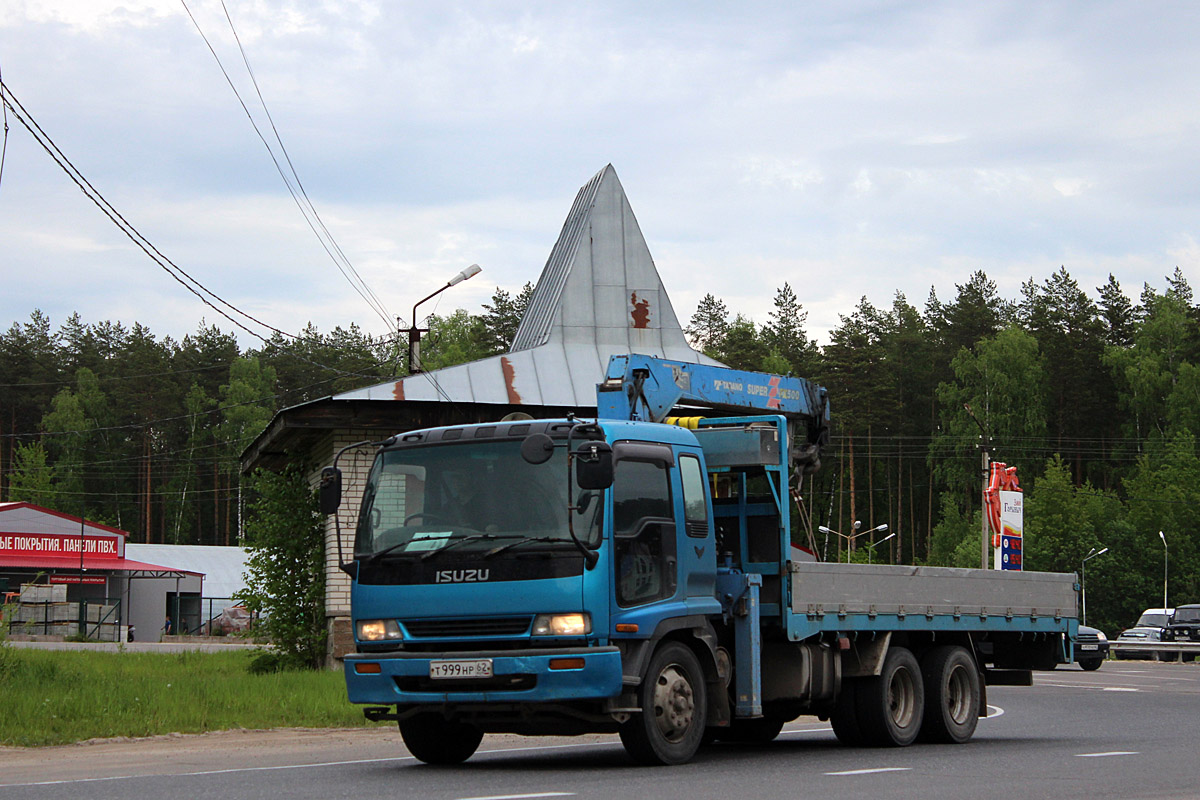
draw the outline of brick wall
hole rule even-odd
[[[328,652],[331,666],[336,666],[337,660],[353,649],[353,641],[350,629],[350,579],[339,567],[338,541],[335,526],[335,516],[326,518],[325,538],[326,618],[329,635]],[[367,447],[346,452],[338,463],[342,473],[342,502],[336,519],[341,529],[341,557],[349,561],[353,555],[356,519],[368,473],[374,457],[374,449]],[[364,440],[378,441],[394,432],[364,429],[346,429],[333,432],[310,450],[318,465],[308,476],[309,484],[315,488],[319,485],[321,468],[331,464],[334,456],[342,447]]]

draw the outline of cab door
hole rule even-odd
[[[673,491],[674,455],[668,446],[642,443],[620,443],[614,449],[615,472],[612,490],[615,600],[616,610],[632,608],[670,599],[676,596],[679,584],[679,570],[674,497],[678,490]]]

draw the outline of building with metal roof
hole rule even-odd
[[[204,586],[205,570],[175,562],[166,551],[149,549],[157,546],[126,544],[126,531],[25,502],[0,502],[0,587],[15,594],[20,586],[50,587],[57,591],[30,599],[28,591],[21,595],[23,631],[35,635],[72,635],[79,632],[78,623],[86,617],[89,637],[103,631],[101,638],[124,638],[129,626],[137,627],[144,637],[156,636],[170,613],[182,624],[189,600],[194,597],[197,613]],[[87,616],[89,605],[93,616]]]

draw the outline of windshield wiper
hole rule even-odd
[[[454,539],[443,547],[428,552],[420,556],[420,560],[427,560],[446,551],[463,544],[474,541],[489,541],[503,539],[519,538],[518,534],[502,534],[482,533]]]
[[[559,537],[545,536],[522,538],[518,541],[499,546],[483,554],[485,560],[505,551],[519,546],[531,543],[541,543],[556,542],[568,545],[573,544],[569,540],[565,540]]]
[[[399,542],[384,549],[372,554],[366,559],[366,563],[371,563],[383,556],[405,546],[406,547],[414,542],[434,540],[446,540],[447,536],[419,536],[405,541]]]

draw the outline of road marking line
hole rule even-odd
[[[576,793],[568,792],[545,792],[543,793],[517,794],[510,795],[490,796],[463,798],[459,800],[524,800],[528,798],[536,798],[557,797],[574,796]]]
[[[1080,754],[1076,754],[1076,757],[1093,758],[1115,756],[1139,755],[1139,751],[1111,751],[1109,752],[1090,753]]]
[[[824,774],[828,776],[852,776],[903,771],[911,771],[912,768],[902,767],[886,767],[882,768],[877,768],[830,772]]]
[[[0,788],[55,785],[127,780],[143,778],[170,777],[178,778],[241,773],[369,764],[381,764],[417,760],[412,756],[381,758],[251,767],[234,768],[177,773],[148,773],[89,778],[55,780],[21,783],[0,783]],[[498,753],[524,752],[600,746],[618,746],[617,742],[589,742],[558,745],[547,745],[528,747],[500,748],[477,751],[476,756]]]
[[[1095,691],[1139,692],[1141,689],[1130,687],[1106,687],[1093,685],[1058,683],[1038,683],[1037,687],[1063,688]]]

